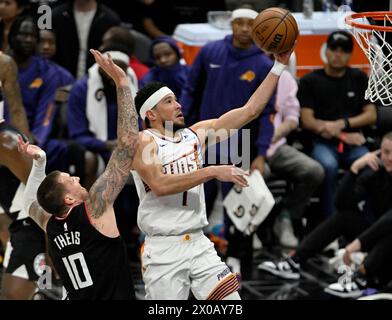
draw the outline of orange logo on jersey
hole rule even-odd
[[[44,81],[40,78],[36,78],[36,80],[35,78],[31,84],[30,84],[29,88],[34,89],[40,88],[42,86],[43,82]]]
[[[254,80],[255,78],[255,73],[253,71],[249,70],[240,76],[240,80],[242,80],[250,82]]]

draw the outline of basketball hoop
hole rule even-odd
[[[345,18],[345,22],[349,27],[348,29],[352,34],[364,52],[370,63],[371,67],[368,83],[368,87],[365,94],[365,98],[373,102],[379,102],[385,106],[392,106],[392,46],[386,41],[386,32],[392,32],[392,11],[380,11],[378,12],[372,12],[354,13],[349,15]],[[368,19],[370,19],[383,22],[383,26],[370,24]]]

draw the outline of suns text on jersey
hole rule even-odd
[[[194,171],[195,171],[200,168],[199,161],[197,158],[197,154],[193,152],[192,153],[184,156],[170,163],[163,165],[163,170],[164,174],[175,174],[188,173]]]

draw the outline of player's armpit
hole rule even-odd
[[[159,184],[158,181],[162,174],[163,176],[162,168],[162,164],[160,160],[157,155],[158,149],[157,144],[151,136],[145,134],[141,134],[139,147],[136,152],[132,165],[133,169],[137,171],[144,183],[148,185],[148,187],[156,194],[156,188]]]

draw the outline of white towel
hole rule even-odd
[[[103,141],[107,141],[108,128],[107,119],[107,107],[106,98],[103,91],[103,86],[102,79],[99,73],[99,66],[96,62],[92,67],[89,68],[88,73],[89,76],[87,84],[88,88],[87,90],[86,113],[87,118],[89,122],[89,128],[92,133],[94,133],[97,138]],[[135,72],[130,67],[126,70],[130,81],[130,86],[132,94],[132,98],[134,98],[136,94],[138,88],[138,84]]]
[[[249,186],[250,187],[242,188],[233,187],[224,199],[223,204],[229,217],[237,229],[249,236],[253,232],[255,227],[259,226],[269,214],[275,203],[274,197],[266,185],[262,176],[258,170],[254,170],[252,174],[247,178]]]

